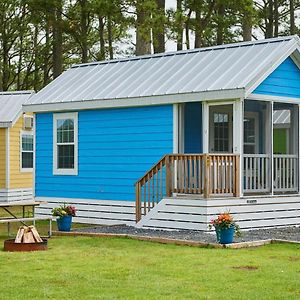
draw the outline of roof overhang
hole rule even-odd
[[[290,56],[295,63],[300,69],[300,41],[298,37],[297,37],[288,43],[286,51],[269,65],[267,66],[266,66],[265,70],[248,82],[245,89],[246,91],[245,96],[247,99],[249,95],[253,95],[252,93],[269,75],[279,67],[279,65],[283,63],[285,59],[289,58]]]
[[[8,128],[12,127],[13,123],[14,122],[8,121],[3,121],[5,122],[0,122],[0,128]]]
[[[275,102],[284,103],[295,104],[299,104],[299,98],[286,97],[282,96],[267,95],[261,94],[251,94],[245,99],[248,100],[254,100],[258,101]]]
[[[244,97],[245,93],[244,89],[231,89],[227,90],[223,90],[188,93],[152,96],[131,98],[100,100],[89,100],[62,102],[39,104],[27,104],[23,105],[23,112],[48,112],[63,111],[82,110],[93,109],[114,108],[129,107],[161,105],[190,102],[198,102],[212,100],[218,100],[242,98]]]

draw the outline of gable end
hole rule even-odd
[[[253,92],[253,94],[260,94],[272,96],[279,96],[294,98],[300,98],[300,70],[291,57],[288,57],[282,64],[277,67],[277,69],[270,74]]]

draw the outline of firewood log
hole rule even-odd
[[[29,226],[29,227],[36,242],[41,243],[39,242],[43,242],[43,241],[40,236],[37,230],[34,226]]]
[[[20,227],[18,231],[15,239],[15,243],[20,243],[22,242],[23,234],[24,236],[24,231],[25,231],[23,227]]]

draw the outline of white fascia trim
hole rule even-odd
[[[12,127],[12,122],[8,121],[6,122],[0,122],[0,128],[8,128]]]
[[[94,199],[74,198],[53,197],[48,197],[38,196],[40,197],[35,197],[35,200],[38,201],[45,202],[45,205],[52,202],[60,203],[73,204],[90,204],[103,205],[122,206],[126,206],[135,207],[135,200],[106,200],[100,199],[102,200]]]
[[[298,104],[300,100],[300,98],[296,98],[280,96],[276,96],[259,94],[250,94],[247,98],[246,100],[266,101],[269,102],[277,102],[293,104]]]
[[[238,89],[234,89],[211,91],[200,92],[181,94],[162,95],[142,97],[104,100],[91,100],[75,101],[54,103],[36,104],[29,104],[23,105],[23,112],[45,112],[68,111],[103,108],[129,107],[133,107],[168,104],[192,102],[196,102],[212,100],[219,100],[239,98],[244,97],[245,92],[243,88]]]
[[[34,136],[34,135],[32,130],[28,131],[21,130],[20,132],[19,141],[19,149],[20,155],[19,153],[20,171],[22,173],[28,173],[33,172],[33,168],[22,168],[22,151],[23,153],[22,144],[22,136],[25,135],[30,135]],[[33,148],[33,157],[34,155],[34,146]],[[30,152],[32,151],[28,151],[26,152]],[[34,141],[33,142],[34,144]]]
[[[15,124],[23,114],[22,108],[20,111],[18,111],[14,117],[11,122],[13,127]]]
[[[53,115],[53,175],[78,175],[78,115],[77,111],[72,113],[58,113]],[[58,169],[57,166],[57,120],[59,120],[60,119],[73,119],[74,121],[74,168],[72,169]]]
[[[300,70],[300,51],[294,51],[290,56],[293,61],[298,67]]]
[[[10,132],[9,128],[6,128],[5,132],[6,136],[6,152],[5,156],[6,160],[6,174],[5,172],[6,178],[6,188],[9,189],[10,183],[10,135],[9,137]]]
[[[272,72],[276,70],[279,65],[288,57],[290,56],[296,51],[300,52],[300,48],[298,43],[295,42],[295,40],[292,40],[288,43],[291,43],[291,45],[286,51],[286,52],[276,59],[276,60],[272,65],[267,68],[265,72],[263,72],[257,76],[257,77],[250,81],[250,82],[246,87],[246,91],[245,96],[246,98],[261,84]],[[296,55],[293,55],[294,58],[296,58]]]

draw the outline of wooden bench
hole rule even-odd
[[[49,220],[49,229],[48,233],[50,238],[52,234],[52,221],[57,219],[57,217],[51,216],[34,216],[36,217],[12,218],[0,219],[0,224],[3,223],[7,223],[8,225],[8,235],[10,235],[10,223],[14,223],[19,222],[23,223],[28,222],[33,222],[34,226],[36,221],[45,220]]]

